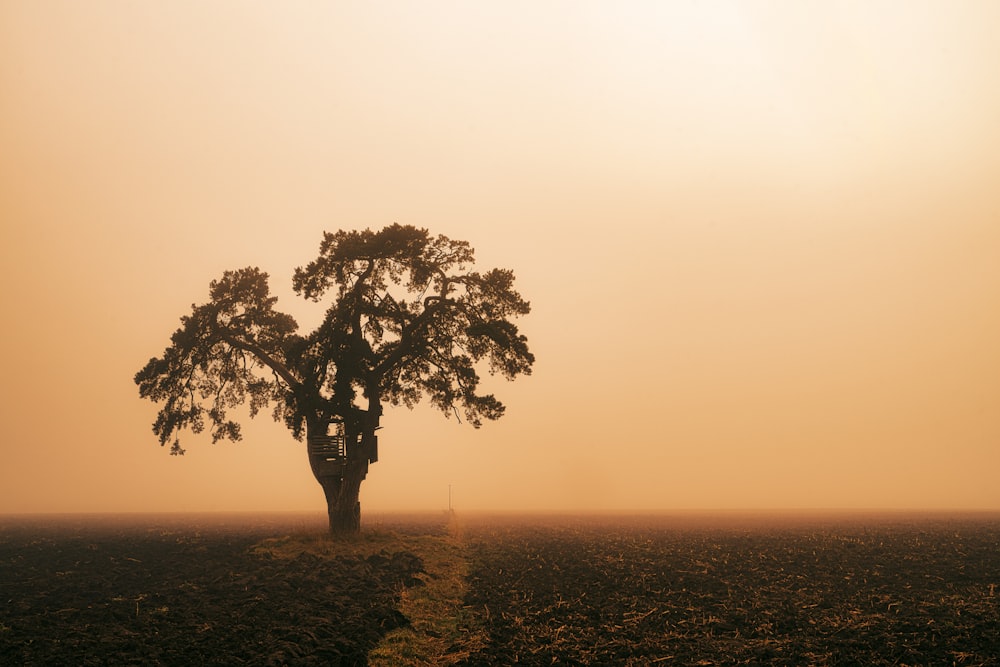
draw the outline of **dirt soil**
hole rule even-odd
[[[496,520],[471,527],[470,590],[465,600],[487,627],[487,646],[458,664],[469,666],[505,664],[551,665],[1000,665],[1000,521],[995,519],[868,517],[847,519],[683,521],[632,517],[609,517],[587,520],[558,517],[533,521]]]
[[[303,554],[294,559],[276,558],[253,548],[263,539],[288,531],[286,527],[216,523],[193,527],[190,520],[99,524],[87,520],[45,521],[0,521],[0,665],[208,665],[366,665],[367,655],[385,633],[408,622],[395,607],[400,592],[422,569],[419,559],[410,553],[389,551],[324,558]]]
[[[1000,517],[993,515],[803,519],[680,517],[469,517],[460,542],[440,551],[465,560],[466,592],[453,592],[455,604],[427,609],[457,609],[454,619],[435,625],[414,617],[413,628],[437,627],[435,637],[449,645],[432,660],[413,652],[412,644],[378,642],[410,621],[398,610],[402,593],[429,590],[436,569],[409,548],[442,532],[441,521],[365,522],[369,537],[354,547],[329,547],[320,527],[258,521],[134,519],[99,525],[88,519],[49,520],[0,518],[0,665],[269,665],[365,665],[377,653],[384,664],[555,665],[1000,665]]]

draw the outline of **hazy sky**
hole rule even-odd
[[[477,431],[428,407],[387,409],[377,462],[361,490],[366,511],[445,508],[451,483],[457,509],[906,508],[1000,508],[1000,2],[936,2],[271,2],[0,0],[0,266],[5,295],[0,350],[0,511],[325,510],[302,445],[266,418],[251,424],[239,445],[188,436],[186,457],[170,457],[149,429],[158,407],[140,399],[132,379],[223,271],[254,264],[269,272],[279,305],[310,329],[324,310],[293,295],[291,272],[316,256],[322,232],[408,223],[473,243],[480,268],[510,267],[534,312],[519,322],[538,359],[533,376],[490,385],[509,408],[504,418]]]

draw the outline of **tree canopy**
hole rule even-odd
[[[331,300],[321,324],[311,333],[301,334],[294,318],[275,309],[277,300],[270,292],[267,274],[253,267],[230,271],[211,283],[208,303],[192,306],[161,357],[153,358],[134,376],[141,396],[163,404],[152,428],[163,446],[170,442],[172,454],[183,454],[179,435],[185,428],[197,433],[209,428],[213,440],[241,440],[240,424],[229,416],[232,408],[247,403],[251,417],[268,408],[300,439],[315,425],[337,420],[354,425],[357,432],[377,425],[383,402],[412,407],[424,398],[447,414],[462,415],[476,427],[503,414],[504,406],[494,395],[480,391],[481,368],[509,379],[530,373],[534,358],[513,320],[530,312],[530,306],[514,288],[514,274],[506,269],[473,272],[474,252],[469,243],[431,235],[426,230],[395,224],[380,230],[324,232],[318,257],[293,273],[294,292],[311,301]]]

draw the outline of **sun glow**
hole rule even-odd
[[[279,307],[311,330],[325,309],[293,294],[292,272],[315,257],[323,231],[412,225],[472,243],[479,267],[510,267],[533,310],[521,327],[539,361],[531,378],[490,386],[509,408],[504,418],[476,432],[423,407],[386,411],[378,462],[362,490],[366,508],[440,508],[452,482],[464,509],[731,507],[1000,507],[997,488],[1000,304],[1000,194],[1000,4],[987,2],[725,2],[283,3],[65,3],[0,3],[0,272],[10,292],[0,355],[4,366],[0,510],[322,509],[302,447],[279,424],[252,422],[239,446],[192,442],[184,461],[167,458],[148,429],[154,412],[137,398],[131,378],[224,270],[256,265],[268,273]],[[55,414],[74,431],[50,428]]]

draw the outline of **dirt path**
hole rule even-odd
[[[443,534],[424,535],[404,540],[405,548],[421,558],[425,571],[418,576],[423,585],[409,587],[402,592],[398,608],[411,622],[388,633],[369,655],[370,664],[376,667],[401,667],[427,665],[452,665],[484,647],[485,636],[476,617],[464,604],[468,590],[469,556],[462,522],[456,514],[450,514]]]

